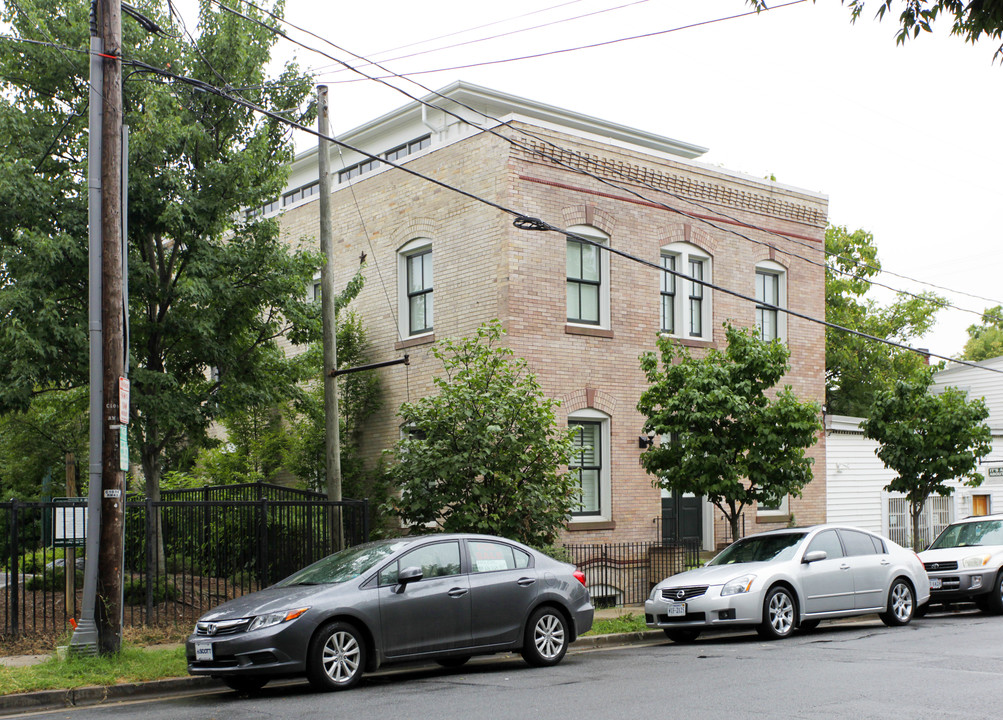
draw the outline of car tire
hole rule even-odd
[[[312,639],[308,649],[306,667],[308,681],[316,688],[327,691],[347,690],[357,685],[361,678],[365,665],[367,649],[361,632],[353,625],[345,622],[335,621],[322,626]]]
[[[437,664],[445,668],[457,668],[462,666],[468,662],[471,658],[471,656],[467,655],[465,656],[458,656],[446,657],[436,660]]]
[[[569,644],[569,633],[567,623],[562,613],[555,608],[547,606],[537,609],[530,617],[525,630],[522,655],[527,663],[535,667],[553,666],[559,663],[565,655]]]
[[[984,607],[980,605],[980,608],[985,612],[996,615],[1003,614],[1003,570],[1000,570],[995,577],[995,583],[991,592],[984,596]]]
[[[820,620],[816,619],[804,619],[799,624],[798,629],[803,632],[810,632],[814,630],[819,626]]]
[[[222,682],[231,689],[239,693],[253,693],[259,691],[269,682],[270,678],[265,676],[249,675],[241,676],[225,677],[221,678]]]
[[[888,594],[887,610],[878,615],[884,624],[891,627],[907,625],[913,618],[916,606],[915,595],[911,586],[905,579],[897,578],[890,587]]]
[[[788,637],[794,631],[797,612],[796,603],[791,591],[783,586],[775,586],[768,592],[764,601],[762,623],[757,627],[757,631],[761,637],[771,640]]]
[[[669,640],[678,644],[688,644],[693,642],[700,636],[700,631],[693,629],[662,629]]]

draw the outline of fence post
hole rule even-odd
[[[365,543],[369,541],[370,529],[369,506],[369,502],[368,498],[363,498],[363,508],[362,523],[363,533],[362,542]]]
[[[9,580],[8,587],[10,591],[11,629],[12,638],[17,638],[19,633],[18,620],[19,610],[18,561],[19,534],[18,529],[18,499],[12,499],[11,511],[10,549],[11,561],[9,567]]]
[[[153,613],[153,546],[156,542],[156,529],[153,521],[154,515],[154,511],[152,498],[146,497],[146,551],[145,556],[146,598],[146,624],[151,626]]]
[[[267,499],[261,498],[259,506],[257,535],[258,535],[258,577],[259,589],[265,588],[268,584],[268,540],[267,519],[268,503]]]

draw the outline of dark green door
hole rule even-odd
[[[686,540],[700,542],[702,535],[702,507],[701,498],[674,490],[664,494],[662,498],[662,540],[666,543],[674,543]]]

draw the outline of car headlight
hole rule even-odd
[[[721,596],[727,596],[749,592],[752,584],[756,577],[754,574],[747,574],[729,581],[722,589]]]
[[[988,554],[984,554],[965,558],[962,562],[962,566],[965,568],[975,568],[984,567],[989,561],[992,555]]]
[[[294,620],[304,614],[310,607],[305,607],[296,609],[265,614],[255,617],[248,628],[247,632],[269,627]]]
[[[661,585],[656,585],[652,590],[649,595],[649,600],[653,601],[659,598],[661,593]]]

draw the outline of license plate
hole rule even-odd
[[[195,657],[196,661],[211,661],[214,659],[213,654],[213,645],[210,643],[195,643]]]
[[[933,590],[942,589],[942,578],[930,578],[930,589]]]
[[[668,606],[667,611],[667,616],[672,617],[680,617],[686,615],[686,603],[675,603]]]

